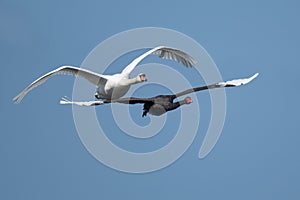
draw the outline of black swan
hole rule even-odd
[[[174,102],[174,99],[187,94],[203,90],[219,88],[226,87],[233,87],[243,85],[248,83],[258,76],[258,72],[256,74],[248,78],[243,79],[239,79],[223,82],[218,83],[210,85],[193,88],[171,95],[160,95],[150,98],[139,98],[133,97],[116,99],[112,100],[94,101],[77,102],[71,101],[64,97],[60,102],[62,104],[74,104],[82,106],[92,106],[105,104],[110,103],[136,104],[144,104],[142,117],[146,116],[148,112],[153,115],[158,116],[175,109],[185,104],[189,104],[193,101],[190,97],[186,97],[185,99],[180,101]]]

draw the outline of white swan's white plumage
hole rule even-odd
[[[15,103],[19,103],[29,91],[46,81],[50,76],[60,74],[67,74],[77,76],[84,78],[96,86],[97,86],[97,91],[95,96],[100,99],[116,99],[121,97],[126,94],[132,84],[134,84],[145,81],[147,80],[144,74],[140,74],[136,77],[131,79],[129,77],[130,74],[139,63],[146,57],[151,54],[158,54],[159,57],[176,61],[188,67],[195,65],[195,60],[190,56],[184,52],[170,47],[159,46],[150,50],[138,57],[129,64],[120,74],[110,75],[104,75],[100,74],[84,69],[76,67],[70,66],[62,66],[42,76],[33,82],[14,98]]]

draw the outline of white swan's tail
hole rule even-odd
[[[65,104],[63,105],[69,104],[83,106],[92,106],[104,104],[104,102],[102,101],[81,101],[83,102],[75,101],[71,101],[69,98],[65,96],[66,97],[62,97],[61,101],[60,99],[60,104]]]

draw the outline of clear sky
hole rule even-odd
[[[1,0],[0,5],[0,54],[2,63],[0,85],[1,94],[0,99],[0,199],[176,199],[300,199],[299,116],[299,63],[300,41],[299,14],[300,2],[291,0],[279,1],[149,1],[88,1],[80,3],[76,1],[11,1]],[[79,66],[93,48],[110,36],[129,29],[148,26],[169,28],[182,32],[195,40],[205,48],[215,62],[224,80],[249,76],[259,71],[260,76],[250,84],[242,87],[226,90],[227,100],[227,113],[224,127],[221,137],[212,152],[202,160],[198,159],[198,152],[208,125],[210,104],[208,92],[197,93],[201,114],[200,128],[193,143],[180,159],[164,169],[144,174],[133,174],[116,171],[102,164],[88,152],[78,136],[73,119],[71,107],[57,104],[62,95],[71,96],[75,78],[68,76],[59,76],[51,78],[44,84],[30,92],[19,105],[13,104],[12,98],[39,76],[64,64]],[[145,139],[140,143],[134,138],[126,137],[112,125],[110,139],[124,148],[137,151],[154,150],[172,139],[172,128],[177,128],[169,125],[167,130],[152,138],[150,145]],[[119,72],[133,58],[142,52],[133,52],[115,65],[111,72]],[[150,120],[140,118],[142,105],[130,106],[137,124],[147,124]],[[110,129],[108,116],[111,111],[106,107],[97,107],[98,117]],[[150,88],[146,96],[169,92],[166,88],[145,85]],[[180,110],[169,113],[171,124],[178,123]],[[196,86],[204,84],[202,79]]]

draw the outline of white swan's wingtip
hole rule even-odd
[[[13,102],[16,104],[19,104],[21,102],[22,98],[21,99],[19,95],[16,96],[13,98]]]
[[[19,103],[16,98],[17,97],[13,98],[13,102],[14,104],[18,104]]]

